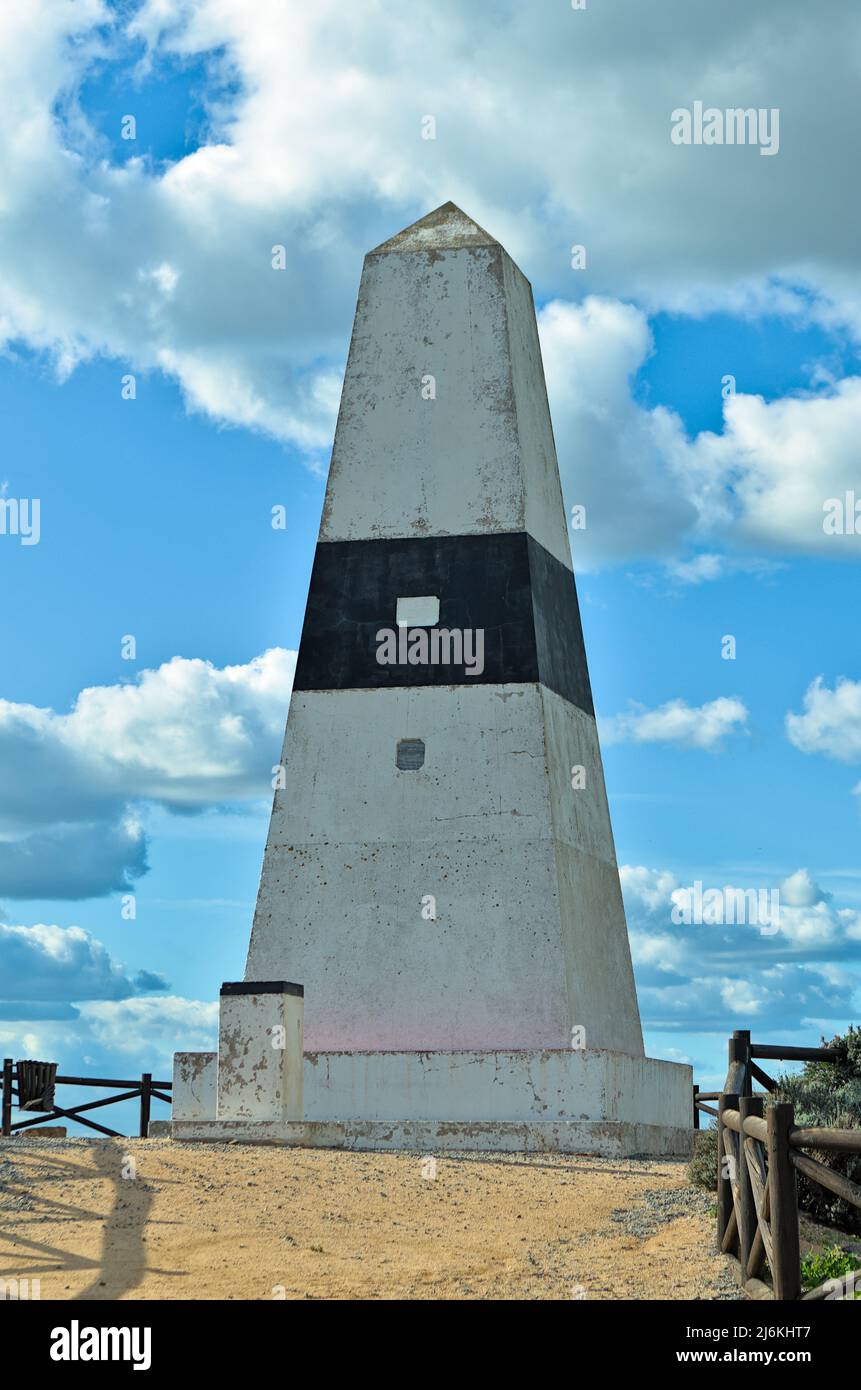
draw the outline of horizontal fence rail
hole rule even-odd
[[[4,1137],[60,1119],[70,1119],[107,1137],[126,1137],[119,1132],[84,1116],[84,1113],[135,1099],[140,1101],[139,1136],[145,1138],[149,1133],[151,1105],[154,1099],[171,1105],[172,1081],[154,1080],[151,1073],[144,1073],[138,1078],[130,1080],[54,1075],[44,1105],[24,1097],[25,1070],[21,1063],[8,1058],[3,1063],[2,1088],[2,1133]],[[121,1093],[64,1108],[55,1104],[53,1097],[55,1088],[61,1085],[114,1089]],[[15,1101],[29,1118],[13,1122],[12,1115]],[[32,1116],[29,1109],[37,1109],[39,1113]]]
[[[861,1153],[861,1131],[794,1125],[794,1106],[769,1098],[779,1085],[752,1059],[835,1062],[841,1058],[838,1049],[752,1044],[748,1031],[737,1031],[729,1041],[729,1066],[723,1092],[704,1092],[693,1086],[694,1129],[698,1129],[700,1112],[717,1117],[717,1239],[720,1250],[738,1261],[740,1282],[748,1298],[790,1300],[852,1299],[861,1282],[861,1270],[827,1281],[812,1290],[802,1292],[799,1222],[796,1176],[798,1172],[861,1210],[861,1186],[802,1151],[807,1148],[845,1153]],[[771,1274],[771,1285],[761,1278],[766,1260]],[[764,1089],[753,1092],[754,1081]]]

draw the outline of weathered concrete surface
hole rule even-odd
[[[216,1114],[217,1076],[217,1052],[179,1052],[174,1054],[172,1086],[172,1119],[192,1120],[214,1118]]]
[[[613,1153],[687,1153],[690,1141],[692,1068],[618,1053],[567,1050],[562,1051],[375,1053],[339,1052],[307,1053],[304,1058],[305,1119],[301,1125],[259,1118],[240,1125],[203,1117],[192,1119],[175,1116],[173,1138],[240,1138],[248,1142],[277,1142],[355,1148],[451,1148]]]
[[[293,693],[283,755],[290,786],[275,796],[246,971],[249,980],[290,975],[305,984],[307,1050],[566,1048],[574,1025],[584,1027],[586,1046],[643,1053],[625,919],[594,719],[538,684]],[[421,737],[426,747],[424,767],[404,774],[395,765],[397,737]],[[586,767],[586,786],[572,790],[570,768]],[[435,899],[435,919],[421,914],[428,895]]]
[[[526,531],[570,569],[570,554],[530,285],[501,246],[450,203],[366,256],[345,377],[320,538],[326,540]],[[435,378],[435,399],[422,399],[419,385],[428,374]]]
[[[297,1120],[303,1118],[303,1023],[304,1001],[299,994],[271,991],[257,993],[221,994],[217,1080],[217,1116],[218,1120],[265,1121]]]
[[[564,1050],[413,1052],[309,1052],[305,1058],[305,1119],[325,1121],[387,1121],[432,1120],[442,1122],[616,1121],[639,1125],[659,1124],[688,1129],[691,1123],[692,1069],[688,1066],[615,1052],[570,1049]]]
[[[537,1121],[520,1123],[415,1121],[402,1123],[365,1121],[284,1123],[184,1121],[172,1125],[174,1141],[223,1142],[238,1140],[244,1143],[366,1151],[415,1150],[423,1153],[452,1151],[572,1153],[617,1157],[635,1155],[688,1156],[692,1150],[693,1130],[659,1125],[637,1125],[620,1121]]]
[[[585,1028],[585,1045],[642,1056],[642,1037],[595,721],[577,702],[552,694],[540,677],[523,683],[359,688],[330,674],[318,685],[293,692],[282,756],[288,786],[276,792],[245,973],[247,981],[291,976],[307,988],[306,1045],[311,1050],[567,1048],[573,1028]],[[371,546],[397,537],[419,548],[431,537],[494,537],[513,532],[527,535],[571,572],[571,558],[530,285],[497,242],[450,203],[369,253],[365,261],[320,531],[320,549],[341,541]],[[535,634],[549,650],[574,641],[549,593],[536,600]],[[400,740],[422,739],[425,761],[418,771],[398,768],[395,751]],[[572,767],[585,768],[585,786],[571,787]],[[395,598],[378,624],[396,625]],[[425,588],[395,596],[434,595]]]

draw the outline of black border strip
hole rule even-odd
[[[299,984],[281,981],[242,981],[240,982],[227,982],[222,984],[220,991],[221,996],[247,995],[254,994],[288,994],[304,998],[304,986]]]
[[[576,587],[571,571],[524,532],[319,543],[316,550],[294,685],[296,691],[400,688],[405,687],[540,682],[588,713],[594,714]],[[396,632],[396,608],[398,596],[436,595],[440,600],[439,628],[483,631],[483,670],[471,674],[467,665],[382,665],[376,660],[378,631],[387,628]]]

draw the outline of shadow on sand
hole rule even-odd
[[[44,1179],[42,1185],[15,1161],[24,1155],[17,1141],[4,1141],[0,1147],[0,1184],[5,1201],[0,1214],[0,1279],[41,1279],[50,1273],[89,1271],[91,1281],[79,1292],[66,1295],[75,1300],[114,1300],[133,1293],[148,1271],[181,1278],[181,1271],[156,1270],[147,1263],[146,1232],[150,1226],[154,1190],[136,1170],[142,1156],[140,1149],[132,1154],[126,1141],[95,1140],[85,1146],[59,1152],[47,1146],[36,1153],[28,1147]],[[75,1223],[97,1222],[102,1226],[100,1255],[86,1256],[36,1239],[39,1220]],[[111,1207],[108,1214],[50,1196],[51,1183],[90,1182],[102,1178],[112,1183]],[[56,1287],[42,1289],[42,1297],[63,1297]]]

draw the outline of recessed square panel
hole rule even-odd
[[[398,597],[396,609],[396,619],[398,627],[429,626],[435,626],[439,621],[440,602],[437,596],[414,596],[412,597]]]
[[[398,742],[396,752],[396,764],[399,770],[417,770],[422,767],[425,759],[425,745],[423,740],[415,738],[403,739]]]

